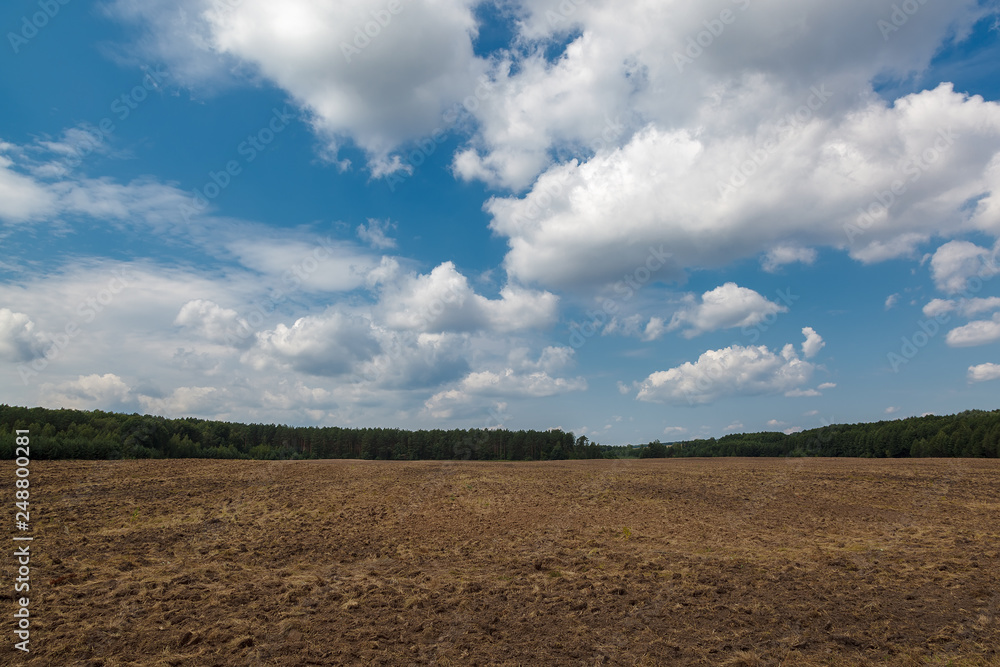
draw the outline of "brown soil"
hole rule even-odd
[[[32,651],[27,657],[12,648],[12,616],[5,613],[0,663],[39,665],[333,665],[337,664],[546,665],[1000,665],[1000,496],[1000,462],[976,460],[692,459],[685,460],[489,463],[317,461],[313,462],[178,461],[32,462]],[[13,556],[2,557],[4,608],[13,609]],[[3,462],[0,474],[12,481],[12,462]]]

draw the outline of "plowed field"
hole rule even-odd
[[[542,463],[150,461],[32,463],[32,651],[27,656],[13,649],[13,546],[3,549],[4,639],[0,663],[35,665],[422,665],[1000,665],[1000,462],[975,460],[691,459],[687,460],[546,462]],[[0,465],[10,518],[13,522],[13,463]]]

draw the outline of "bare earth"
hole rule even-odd
[[[685,460],[517,463],[312,461],[308,462],[157,461],[32,463],[32,652],[26,656],[12,648],[13,617],[5,611],[0,663],[37,665],[580,665],[1000,665],[1000,460],[689,459]],[[14,609],[10,576],[16,567],[10,546],[3,560],[5,609]],[[0,467],[13,522],[13,462]]]

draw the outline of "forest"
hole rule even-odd
[[[912,457],[1000,457],[1000,410],[974,410],[947,416],[932,415],[872,423],[832,425],[791,434],[772,432],[730,434],[723,437],[666,443],[656,440],[640,445],[607,446],[558,430],[543,431],[494,429],[408,430],[387,428],[296,427],[271,424],[247,424],[190,418],[174,419],[146,415],[0,405],[0,455],[8,459],[14,456],[15,430],[29,430],[32,459],[224,458],[269,460],[345,458],[391,460],[544,460],[611,458],[737,457],[775,457],[800,456],[889,458]]]

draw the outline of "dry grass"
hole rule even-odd
[[[33,463],[33,650],[26,660],[6,645],[4,662],[35,665],[300,665],[305,664],[845,666],[849,665],[1000,666],[999,524],[1000,461],[713,460],[521,463],[251,462],[190,461]]]

